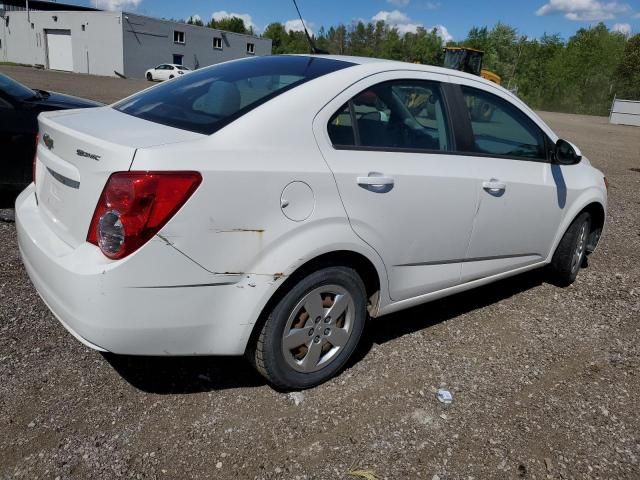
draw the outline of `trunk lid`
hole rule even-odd
[[[39,116],[39,142],[36,155],[36,192],[41,216],[58,236],[72,247],[76,247],[85,242],[88,230],[97,202],[110,175],[115,172],[129,170],[138,148],[201,139],[202,135],[146,121],[117,111],[109,107],[82,110],[44,113]]]

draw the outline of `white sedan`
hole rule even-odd
[[[192,71],[183,65],[173,64],[161,64],[157,66],[146,71],[145,74],[146,79],[150,81],[160,81],[169,80],[183,75]]]
[[[209,67],[134,95],[114,105],[96,109],[41,114],[34,182],[17,198],[16,211],[19,246],[29,276],[51,311],[78,340],[97,350],[136,355],[245,355],[271,383],[282,389],[310,388],[340,372],[357,346],[367,319],[384,315],[540,267],[548,267],[551,281],[560,285],[572,284],[587,255],[595,250],[605,223],[607,199],[606,179],[571,143],[560,139],[532,110],[508,91],[481,78],[435,67],[371,59],[305,55],[250,58]]]

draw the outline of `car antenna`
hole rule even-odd
[[[315,45],[306,28],[304,21],[297,4],[296,0],[293,0],[293,2],[301,22],[307,41],[309,45],[310,53],[313,54],[329,54],[329,52],[319,49]]]

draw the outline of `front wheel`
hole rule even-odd
[[[247,353],[257,369],[272,385],[284,390],[309,388],[324,382],[336,375],[343,367],[356,348],[362,334],[367,316],[365,287],[360,277],[353,269],[342,267],[330,267],[310,274],[290,290],[276,305],[270,313],[261,329],[253,349]]]
[[[146,75],[147,80],[149,81],[153,81],[153,77],[151,73],[149,71]]]
[[[591,224],[591,215],[587,212],[583,212],[572,222],[559,244],[554,254],[550,267],[553,282],[560,286],[567,286],[573,283],[585,261],[586,251]]]

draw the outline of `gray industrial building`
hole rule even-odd
[[[37,65],[50,69],[108,76],[122,75],[132,78],[143,78],[146,70],[162,63],[178,63],[194,69],[233,59],[257,55],[271,55],[271,39],[224,31],[143,16],[133,13],[104,11],[73,5],[31,0],[27,12],[25,0],[0,0],[0,61]]]

